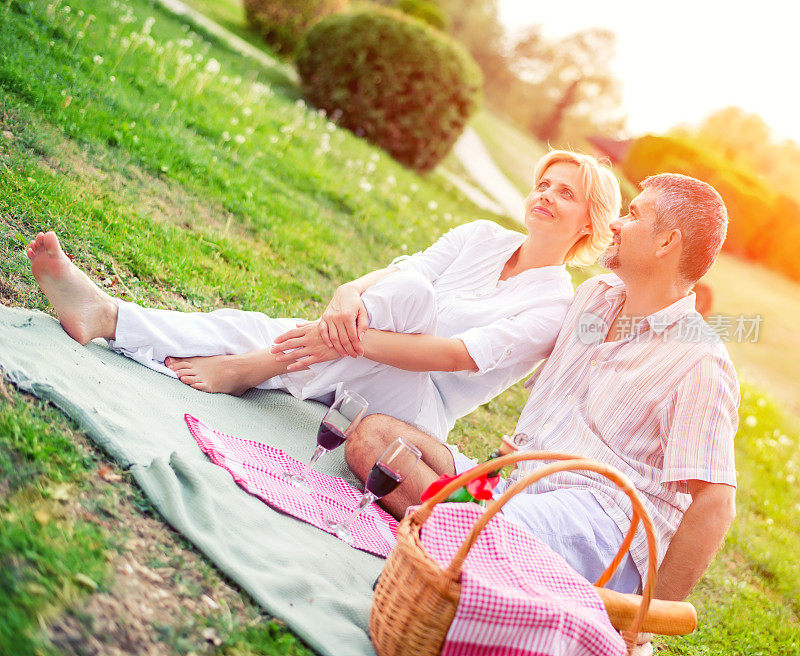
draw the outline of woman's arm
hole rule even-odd
[[[342,285],[337,289],[319,321],[319,329],[322,339],[327,346],[334,349],[341,356],[357,357],[364,354],[361,339],[368,327],[368,319],[366,309],[360,297],[362,293],[396,269],[388,267],[372,272]]]
[[[322,337],[327,347],[335,349],[340,356],[357,357],[363,355],[364,351],[361,339],[368,328],[368,319],[366,310],[360,298],[361,294],[374,285],[391,272],[401,269],[410,268],[418,271],[432,282],[455,260],[462,251],[465,243],[479,231],[491,228],[492,232],[501,229],[495,224],[488,221],[478,221],[459,226],[451,230],[422,252],[404,258],[404,263],[374,271],[339,287],[321,318],[320,328]]]
[[[410,371],[477,371],[477,367],[462,340],[423,334],[406,334],[368,329],[364,335],[362,342],[365,357],[373,361]],[[317,363],[332,359],[336,352],[326,346],[315,323],[308,323],[288,332],[276,339],[270,352],[278,354],[276,362],[290,362],[287,371],[296,371]]]
[[[462,251],[466,242],[475,236],[476,231],[485,231],[488,236],[501,228],[489,221],[477,221],[454,228],[440,238],[424,251],[405,258],[404,263],[378,270],[340,286],[322,316],[321,333],[325,344],[336,351],[341,356],[357,357],[364,354],[361,339],[368,327],[368,316],[359,296],[365,291],[393,271],[409,268],[416,270],[432,282],[455,260]]]
[[[340,287],[346,287],[355,290],[359,295],[377,283],[383,278],[390,273],[397,270],[398,268],[391,266],[376,270],[347,283],[345,283]]]
[[[470,355],[463,341],[457,339],[425,334],[407,334],[368,329],[362,341],[364,348],[364,357],[374,361],[408,371],[477,371],[478,367]]]

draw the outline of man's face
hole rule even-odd
[[[648,188],[631,201],[628,214],[614,221],[610,225],[613,237],[612,243],[599,259],[600,264],[623,277],[625,273],[651,269],[656,260],[654,254],[657,247],[657,241],[653,231],[656,218],[655,203],[657,194]]]

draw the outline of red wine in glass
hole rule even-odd
[[[340,446],[348,436],[356,427],[365,414],[368,406],[367,402],[358,394],[345,390],[335,401],[327,411],[320,425],[317,436],[317,446],[311,460],[300,473],[290,470],[284,471],[282,475],[293,485],[311,493],[311,487],[307,480],[307,476],[314,468],[318,460],[327,452]]]
[[[378,498],[385,496],[394,490],[401,482],[403,477],[382,463],[378,462],[373,466],[366,480],[365,485],[366,490]]]
[[[399,437],[389,444],[371,470],[365,483],[365,490],[357,508],[348,518],[341,522],[326,521],[328,525],[338,537],[350,545],[354,545],[351,529],[352,524],[357,518],[371,503],[393,491],[411,472],[421,457],[421,453],[417,447],[403,438]]]
[[[331,423],[323,421],[319,428],[317,436],[317,445],[329,451],[339,447],[343,443],[347,436],[337,427]]]

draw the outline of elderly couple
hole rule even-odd
[[[632,479],[652,517],[661,546],[657,598],[683,599],[711,562],[734,517],[735,477],[733,446],[739,396],[737,378],[726,351],[695,310],[692,287],[714,262],[726,234],[727,214],[721,198],[710,185],[682,175],[664,174],[647,179],[621,219],[619,186],[611,171],[587,155],[553,150],[539,161],[525,209],[526,236],[481,220],[452,229],[429,248],[339,287],[320,321],[305,323],[237,310],[185,313],[148,309],[109,297],[67,259],[54,233],[39,234],[27,249],[33,272],[67,333],[82,344],[102,336],[116,351],[202,391],[239,394],[252,387],[286,390],[297,397],[330,400],[345,387],[367,398],[371,413],[345,445],[350,468],[363,480],[387,442],[402,433],[423,451],[422,461],[411,476],[382,503],[398,518],[440,474],[461,472],[474,464],[444,441],[454,422],[531,372],[540,361],[516,430],[529,436],[528,448],[572,453],[614,465]],[[595,580],[615,555],[633,514],[627,496],[593,473],[568,472],[547,478],[505,506],[506,515],[537,535],[588,579]],[[609,587],[628,593],[640,590],[648,551],[641,531]],[[601,263],[614,273],[591,278],[573,291],[564,263],[590,263],[602,253]],[[528,460],[511,478],[542,464]]]

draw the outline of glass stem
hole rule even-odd
[[[377,497],[368,491],[365,491],[360,502],[359,506],[347,519],[342,522],[341,526],[348,531],[355,520],[367,507],[377,499]]]
[[[313,455],[309,462],[305,465],[301,474],[300,475],[300,480],[305,481],[310,471],[314,470],[316,462],[318,461],[323,454],[327,452],[327,449],[323,448],[324,447],[318,445],[315,450]]]

